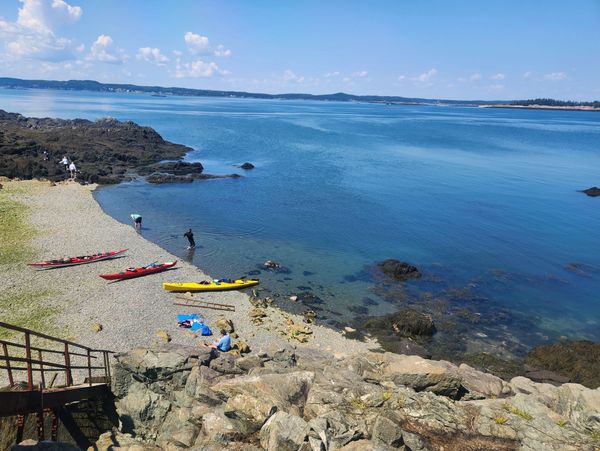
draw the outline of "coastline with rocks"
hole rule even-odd
[[[85,186],[72,182],[4,181],[0,196],[24,205],[31,234],[27,259],[39,259],[128,247],[126,257],[77,267],[35,272],[20,261],[3,265],[2,290],[5,297],[29,297],[49,309],[41,324],[42,330],[97,348],[117,351],[112,386],[119,423],[100,437],[94,449],[107,450],[119,444],[124,449],[343,449],[404,450],[463,449],[597,449],[600,432],[600,389],[590,389],[578,384],[541,384],[519,376],[507,381],[464,364],[459,365],[412,355],[382,353],[376,340],[359,341],[343,337],[345,332],[305,322],[305,317],[282,312],[267,299],[237,291],[196,295],[196,299],[235,305],[235,312],[200,311],[211,329],[231,326],[235,350],[213,358],[202,344],[206,337],[198,337],[175,326],[177,313],[199,313],[199,310],[173,305],[173,296],[162,290],[160,281],[209,280],[197,267],[180,261],[174,271],[112,284],[100,279],[97,274],[155,261],[177,259],[127,226],[104,214],[92,196],[94,185]],[[3,318],[29,325],[29,313],[35,305],[2,302]],[[393,323],[400,331],[427,335],[435,331],[428,321],[421,330],[410,314],[406,325],[399,318]],[[401,279],[417,270],[399,262],[387,262],[388,273]]]

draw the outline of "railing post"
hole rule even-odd
[[[40,362],[40,367],[41,385],[40,389],[44,389],[46,388],[43,361],[42,351],[40,349],[38,352],[38,358]]]
[[[10,386],[12,387],[14,386],[14,382],[13,377],[11,365],[10,363],[8,351],[6,343],[3,343],[3,352],[5,357],[6,363],[9,382]]]
[[[30,338],[30,334],[29,332],[25,332],[25,340],[27,364],[28,391],[29,390],[33,390],[33,378],[31,358]]]
[[[66,384],[67,386],[71,386],[73,382],[72,380],[71,367],[69,349],[68,343],[64,343],[65,367],[66,366],[65,372],[66,376]]]
[[[91,351],[88,347],[87,352],[88,371],[89,386],[92,386],[92,378],[91,359]]]

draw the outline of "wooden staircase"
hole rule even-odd
[[[0,322],[0,336],[14,336],[11,341],[0,339],[2,350],[0,357],[0,370],[4,370],[8,387],[0,390],[0,417],[16,416],[18,420],[16,444],[22,440],[24,423],[27,415],[33,414],[37,415],[37,431],[39,440],[45,439],[44,415],[52,415],[51,440],[57,441],[58,421],[61,408],[70,403],[110,395],[110,350],[95,350],[79,344],[40,333],[24,328]]]

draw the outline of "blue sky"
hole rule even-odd
[[[544,97],[584,100],[600,99],[600,0],[549,1],[517,0],[458,1],[428,0],[331,1],[295,0],[213,0],[1,0],[0,5],[0,76],[52,79],[94,79],[107,82],[280,93],[287,92],[372,94],[455,99],[504,99]]]

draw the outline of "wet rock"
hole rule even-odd
[[[420,312],[418,310],[407,308],[391,315],[390,319],[391,323],[392,329],[398,335],[406,337],[423,336],[432,336],[435,332],[435,326],[431,316]]]
[[[583,341],[561,341],[550,345],[540,346],[532,349],[527,355],[525,359],[525,363],[535,368],[549,370],[568,378],[574,382],[579,383],[591,388],[595,388],[600,387],[600,344],[589,341],[581,340]]]
[[[279,411],[272,415],[262,427],[260,431],[260,442],[262,447],[268,451],[297,451],[304,442],[309,431],[308,424],[300,417]]]
[[[240,166],[241,169],[248,170],[253,169],[255,167],[252,163],[246,162],[241,165]]]
[[[580,191],[591,197],[595,197],[600,196],[600,188],[593,186],[595,187],[593,187]]]
[[[400,281],[404,281],[413,278],[420,278],[421,274],[416,267],[405,262],[400,261],[395,259],[388,259],[377,264],[381,271],[388,276]]]
[[[139,168],[137,171],[140,175],[149,175],[155,173],[164,173],[178,176],[194,174],[201,174],[204,169],[201,163],[190,163],[179,161],[171,162],[160,163]]]

